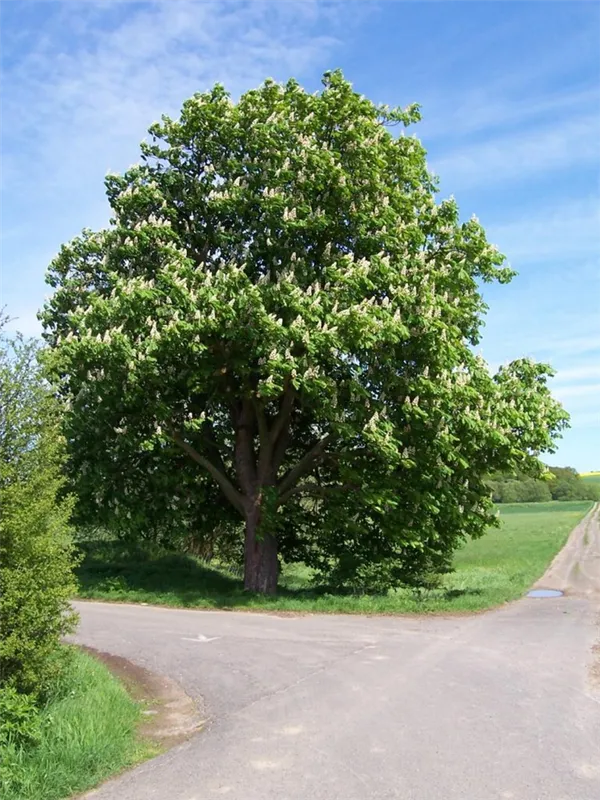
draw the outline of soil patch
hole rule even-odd
[[[189,697],[177,683],[169,678],[152,672],[131,662],[124,658],[86,646],[81,646],[82,650],[104,663],[117,678],[123,683],[130,694],[136,701],[142,704],[144,720],[140,727],[140,736],[158,745],[162,751],[184,741],[202,728],[206,721],[203,706]]]

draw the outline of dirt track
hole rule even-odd
[[[600,595],[600,536],[599,532],[600,524],[600,504],[599,502],[571,533],[565,546],[557,555],[544,575],[536,584],[536,588],[544,588],[560,590],[569,595],[586,596],[593,598]]]

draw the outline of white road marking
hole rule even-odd
[[[219,639],[222,637],[207,637],[202,634],[198,634],[197,637],[191,638],[193,637],[181,637],[182,640],[187,641],[205,643],[211,642]]]

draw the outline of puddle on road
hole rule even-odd
[[[535,589],[528,592],[527,595],[528,597],[539,598],[552,598],[559,597],[563,596],[563,592],[559,590],[549,589]]]

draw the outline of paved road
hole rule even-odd
[[[304,800],[574,800],[600,799],[600,685],[595,678],[593,645],[598,639],[598,598],[592,592],[585,596],[523,600],[494,612],[463,618],[282,617],[244,613],[192,611],[94,603],[78,603],[82,621],[76,640],[127,659],[177,680],[193,698],[202,698],[211,721],[204,731],[184,744],[126,774],[88,795],[96,800]],[[600,538],[595,528],[595,556],[600,556]]]

